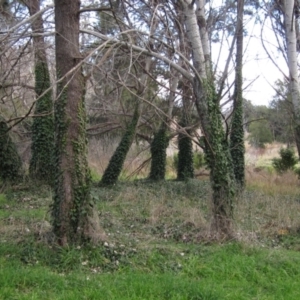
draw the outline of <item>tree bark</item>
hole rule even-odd
[[[56,50],[56,61],[57,77],[63,80],[58,84],[58,97],[55,106],[56,145],[55,150],[56,176],[55,181],[54,202],[52,212],[52,218],[54,232],[61,246],[89,241],[95,242],[104,237],[100,229],[98,221],[98,215],[90,195],[90,189],[91,179],[87,161],[86,118],[84,100],[84,77],[78,65],[81,61],[81,55],[79,49],[79,17],[80,1],[70,0],[55,0]]]
[[[289,88],[292,98],[293,109],[294,119],[294,130],[296,143],[298,152],[298,156],[300,157],[300,92],[298,71],[297,52],[297,40],[295,23],[296,21],[294,14],[295,0],[284,0],[284,15],[285,27],[286,39],[287,53],[289,72]]]
[[[205,152],[210,170],[210,177],[213,193],[213,219],[212,224],[213,234],[215,238],[220,239],[231,237],[231,225],[232,203],[234,192],[232,165],[228,142],[224,131],[219,104],[219,100],[216,93],[210,66],[205,60],[204,51],[209,51],[206,45],[204,49],[201,40],[206,38],[203,32],[201,37],[197,21],[197,17],[193,5],[194,1],[188,0],[181,0],[183,11],[186,18],[185,21],[187,35],[192,47],[193,57],[193,64],[198,73],[195,77],[193,86],[195,95],[197,111],[200,118],[201,125],[204,136]],[[198,0],[198,8],[204,9],[204,1]],[[205,56],[208,57],[208,52]]]
[[[237,4],[237,14],[236,37],[236,61],[235,78],[234,101],[234,108],[231,126],[230,141],[230,150],[233,161],[233,167],[235,179],[239,187],[239,188],[243,189],[245,185],[245,160],[244,156],[245,152],[244,133],[243,118],[243,95],[242,91],[243,79],[242,75],[243,61],[243,22],[244,0],[239,0]]]

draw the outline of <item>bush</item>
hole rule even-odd
[[[293,149],[291,148],[285,148],[287,149],[282,148],[279,153],[280,154],[280,158],[276,158],[272,159],[272,164],[274,168],[278,173],[282,173],[285,172],[290,169],[294,169],[296,164],[297,164],[298,160]]]
[[[196,151],[194,154],[193,160],[194,168],[196,169],[200,169],[200,168],[205,166],[206,164],[205,156],[203,152]]]

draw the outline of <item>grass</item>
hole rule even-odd
[[[186,182],[168,181],[157,183],[140,180],[119,183],[112,187],[93,187],[92,194],[99,208],[101,225],[105,230],[109,240],[98,246],[60,248],[54,245],[50,231],[49,208],[51,201],[51,192],[47,186],[24,185],[7,189],[0,194],[0,299],[134,299],[199,300],[214,299],[219,300],[260,299],[300,299],[300,291],[298,287],[300,280],[300,212],[299,189],[296,175],[290,173],[280,176],[263,171],[256,172],[248,169],[248,178],[246,192],[235,202],[234,229],[237,237],[234,241],[223,244],[214,244],[209,238],[211,214],[210,203],[210,186],[207,180],[190,180]]]
[[[56,266],[47,264],[50,260],[45,259],[34,263],[24,263],[19,258],[23,250],[2,243],[0,249],[1,256],[0,279],[0,299],[7,299],[168,299],[299,299],[300,293],[298,287],[300,276],[299,266],[300,260],[299,252],[283,250],[269,250],[247,247],[234,243],[223,245],[209,245],[211,246],[181,244],[163,247],[159,246],[148,250],[138,250],[134,256],[128,260],[128,266],[121,264],[117,270],[112,271],[97,269],[94,261],[85,261],[84,250],[80,249],[69,249],[69,254],[56,253],[56,257],[63,256],[65,261],[71,255],[75,265],[65,265],[65,269],[60,269]],[[98,264],[102,265],[101,255],[98,255],[99,259]]]

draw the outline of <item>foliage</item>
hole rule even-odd
[[[292,111],[293,111],[291,102],[291,98],[290,94],[288,90],[288,84],[279,80],[274,83],[274,88],[276,92],[270,104],[270,111],[268,119],[274,136],[274,139],[279,142],[285,143],[289,145],[293,144],[295,142],[295,138],[293,128],[293,115]]]
[[[110,160],[108,165],[103,175],[102,179],[100,183],[106,185],[112,185],[116,183],[121,172],[127,154],[130,148],[134,138],[136,129],[139,119],[139,111],[137,106],[134,113],[133,117],[124,134],[118,146]]]
[[[298,160],[293,149],[291,148],[281,148],[279,154],[280,154],[280,158],[273,158],[272,160],[272,164],[274,168],[278,173],[282,173],[285,172],[290,169],[294,169],[295,165],[297,164]]]
[[[169,142],[169,139],[167,133],[167,125],[164,123],[162,123],[159,130],[156,132],[152,141],[150,150],[151,152],[151,166],[149,178],[150,179],[155,181],[162,180],[165,178],[166,166],[166,150],[168,146]]]
[[[40,97],[36,103],[35,112],[36,117],[34,118],[32,126],[32,142],[31,149],[32,155],[29,168],[30,175],[34,178],[44,180],[49,183],[52,183],[54,170],[53,153],[54,155],[54,132],[53,107],[52,94],[50,90],[42,96],[43,92],[50,88],[51,84],[47,63],[43,62],[37,62],[35,66],[35,89],[37,97]]]
[[[206,166],[206,162],[204,153],[199,151],[195,151],[193,157],[193,164],[195,169],[200,169],[202,167]]]
[[[274,84],[275,94],[273,97],[273,99],[268,107],[263,105],[253,105],[249,100],[243,100],[244,104],[243,106],[244,114],[245,129],[250,133],[253,122],[260,122],[263,118],[265,122],[261,126],[268,131],[269,136],[271,131],[273,141],[274,140],[283,143],[291,144],[295,141],[293,129],[293,118],[290,95],[289,95],[287,83],[280,81],[276,81]],[[252,144],[256,145],[254,140]]]
[[[270,143],[274,140],[273,139],[272,133],[269,127],[267,120],[259,120],[261,121],[256,121],[251,123],[249,127],[249,133],[250,133],[249,137],[249,141],[251,145],[259,148],[264,148],[266,143]]]
[[[4,119],[0,116],[0,178],[4,181],[16,181],[21,174],[21,170],[22,164],[21,159],[17,151],[17,148],[9,134],[8,127]]]

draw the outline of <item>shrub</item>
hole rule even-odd
[[[205,156],[203,152],[197,151],[194,154],[193,160],[194,168],[196,169],[200,169],[200,168],[205,166],[206,164]]]
[[[293,149],[291,148],[283,148],[279,150],[280,158],[276,158],[272,159],[272,164],[274,168],[278,173],[282,173],[285,172],[290,169],[294,169],[296,164],[297,164],[298,160]]]

